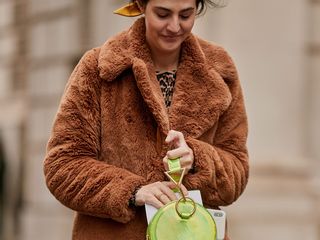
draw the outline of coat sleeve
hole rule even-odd
[[[144,184],[145,180],[140,176],[134,174],[124,169],[109,165],[99,158],[100,152],[100,128],[101,124],[100,111],[100,98],[101,80],[97,68],[97,54],[98,50],[92,50],[83,57],[75,69],[70,78],[61,101],[59,109],[55,119],[50,139],[47,146],[47,152],[44,164],[44,171],[47,185],[52,194],[63,204],[72,209],[81,213],[104,218],[110,218],[123,223],[130,221],[134,216],[134,209],[128,205],[131,195],[137,187]]]
[[[237,199],[244,190],[248,180],[249,169],[248,160],[248,154],[246,145],[248,129],[247,119],[242,92],[236,69],[230,57],[224,52],[224,57],[226,64],[223,69],[228,69],[224,73],[221,69],[221,74],[229,88],[232,97],[232,101],[226,111],[223,112],[218,121],[216,130],[213,141],[213,145],[195,138],[187,137],[186,139],[187,143],[194,152],[195,160],[195,169],[194,173],[190,173],[185,176],[184,183],[188,189],[200,189],[205,206],[212,207],[229,205]]]

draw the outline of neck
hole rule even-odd
[[[165,54],[157,52],[151,52],[151,56],[156,70],[159,71],[170,71],[175,70],[179,67],[178,66],[180,55],[180,50],[172,53],[165,53]]]

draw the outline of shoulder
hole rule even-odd
[[[98,64],[98,60],[100,52],[100,48],[94,48],[84,53],[74,70],[74,74],[76,74],[79,76],[85,76],[88,78],[94,79],[98,78],[99,74]]]
[[[78,67],[84,68],[88,69],[93,70],[97,69],[99,56],[101,49],[101,47],[97,47],[92,49],[91,49],[85,52],[81,58],[77,66]]]
[[[108,81],[112,81],[124,71],[132,66],[134,59],[141,59],[146,62],[150,57],[149,49],[146,43],[145,36],[145,27],[143,18],[140,18],[133,23],[128,29],[117,34],[110,38],[102,45],[99,56],[98,61],[98,67],[100,71],[100,77]]]
[[[80,59],[75,68],[73,74],[77,73],[81,75],[88,76],[96,76],[96,78],[108,79],[112,79],[120,73],[131,63],[131,59],[127,56],[131,56],[127,52],[128,47],[129,43],[128,39],[128,30],[118,34],[111,37],[104,43],[100,46],[91,49],[85,52]]]
[[[104,54],[109,53],[118,54],[126,48],[129,43],[127,38],[128,32],[129,31],[124,31],[122,32],[117,34],[111,37],[104,43],[100,46],[87,50],[82,56],[79,62],[81,66],[90,68],[94,68],[99,66],[99,61],[101,61],[101,56],[102,58]]]
[[[87,91],[87,89],[94,89],[99,88],[100,82],[99,72],[98,67],[98,58],[100,50],[100,48],[94,48],[84,53],[75,67],[71,75],[67,84],[67,88],[74,89],[78,92]]]
[[[226,50],[225,48],[213,42],[210,42],[196,36],[196,38],[201,49],[204,55],[206,64],[211,68],[215,69],[223,78],[233,78],[237,77],[237,71],[234,62],[232,58]]]
[[[213,42],[208,41],[196,36],[195,37],[197,40],[201,49],[205,55],[205,57],[209,60],[214,60],[214,62],[218,62],[222,63],[231,61],[231,58],[226,50],[221,46]]]
[[[75,68],[71,76],[71,82],[80,86],[84,86],[91,85],[99,86],[103,79],[112,79],[120,73],[131,63],[130,58],[128,61],[128,55],[126,51],[127,47],[130,42],[127,37],[130,30],[123,31],[111,37],[104,43],[100,46],[91,49],[85,52],[80,59]]]

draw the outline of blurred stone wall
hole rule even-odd
[[[195,28],[195,33],[224,46],[235,60],[243,84],[250,124],[249,144],[251,159],[251,173],[248,187],[239,200],[231,206],[226,208],[232,239],[269,239],[271,234],[273,239],[294,239],[316,240],[320,239],[320,172],[319,128],[320,116],[320,33],[317,27],[320,23],[320,0],[290,0],[278,1],[246,0],[244,1],[230,1],[227,8],[216,10],[209,10],[205,16],[198,19]],[[73,212],[64,207],[55,200],[45,187],[42,166],[47,141],[49,137],[51,125],[67,80],[75,64],[86,50],[102,44],[107,38],[130,25],[133,20],[113,15],[111,11],[128,1],[104,0],[0,0],[0,137],[3,141],[6,159],[4,224],[1,239],[6,240],[53,239],[66,240],[71,238]]]
[[[24,50],[24,45],[22,40],[23,30],[19,25],[20,19],[17,15],[19,8],[15,1],[0,1],[0,137],[3,147],[3,158],[5,162],[4,188],[1,196],[4,204],[1,216],[2,220],[2,224],[1,239],[15,239],[16,226],[19,216],[20,203],[22,198],[21,194],[22,170],[22,153],[23,127],[24,115],[26,104],[23,97],[24,93],[21,84],[25,79],[24,69],[23,65],[19,64],[21,60],[25,57]]]

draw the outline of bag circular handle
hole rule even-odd
[[[181,198],[176,202],[175,207],[176,212],[180,217],[180,218],[184,219],[188,219],[192,217],[196,211],[196,205],[193,199],[192,199],[188,197],[184,197],[186,198]],[[179,209],[179,205],[186,204],[189,203],[191,203],[192,209],[191,211],[186,212],[186,208],[182,209],[183,210]]]

